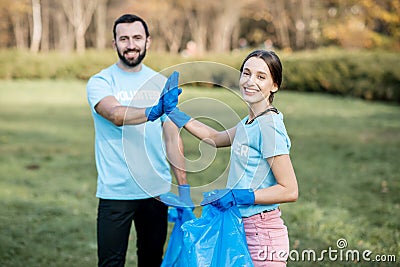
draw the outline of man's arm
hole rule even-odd
[[[121,126],[125,124],[140,124],[146,122],[148,119],[145,113],[146,108],[138,108],[126,106],[122,106],[118,100],[113,96],[107,96],[100,101],[95,107],[96,112],[113,123],[117,126]]]
[[[164,112],[164,104],[167,108],[171,108],[175,107],[178,101],[178,95],[182,92],[177,86],[178,73],[174,72],[167,80],[161,93],[160,99],[157,104],[151,107],[143,108],[138,108],[127,106],[122,106],[114,96],[105,96],[95,107],[96,112],[113,123],[117,126],[121,126],[125,124],[132,125],[140,124],[149,121],[153,121],[159,118]],[[170,88],[171,81],[174,81],[174,87]]]
[[[179,185],[183,185],[188,184],[186,177],[185,164],[185,160],[183,151],[183,143],[179,133],[179,129],[173,122],[167,121],[163,123],[163,130],[167,156],[173,172],[176,178]]]
[[[185,165],[185,160],[183,151],[183,143],[179,133],[179,128],[172,122],[168,121],[163,123],[164,136],[166,147],[167,157],[178,183],[178,189],[179,201],[186,207],[194,208],[195,206],[191,198],[190,187],[187,180],[186,176]]]

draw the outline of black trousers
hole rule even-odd
[[[135,225],[137,240],[137,249],[138,267],[158,267],[162,264],[163,248],[166,240],[168,223],[167,220],[168,212],[168,208],[165,204],[158,200],[153,198],[148,199],[134,200],[110,200],[100,199],[98,207],[97,228],[98,258],[98,267],[123,267],[125,262],[131,226],[133,220]]]

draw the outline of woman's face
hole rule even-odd
[[[276,92],[278,89],[277,85],[274,82],[269,69],[268,66],[263,59],[256,57],[251,57],[244,64],[242,73],[240,77],[239,84],[240,89],[243,99],[249,104],[254,104],[259,102],[266,101],[269,105],[268,100],[271,92]]]

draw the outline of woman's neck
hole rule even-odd
[[[250,104],[249,109],[249,120],[251,120],[255,118],[258,115],[267,109],[271,107],[272,107],[268,101],[263,101],[261,102]]]

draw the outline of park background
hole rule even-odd
[[[292,261],[288,266],[396,266],[400,260],[400,174],[398,165],[400,141],[400,2],[393,0],[345,0],[219,1],[172,0],[163,1],[71,0],[0,0],[0,191],[0,266],[96,266],[96,239],[95,230],[97,201],[95,197],[96,179],[93,149],[93,125],[86,99],[85,85],[88,78],[118,60],[111,46],[113,21],[124,12],[138,14],[148,22],[153,42],[144,63],[159,71],[181,63],[197,61],[212,61],[238,69],[243,59],[253,48],[275,49],[284,64],[284,78],[282,90],[276,96],[275,105],[285,114],[285,122],[293,144],[291,154],[298,179],[300,194],[298,202],[282,205],[283,216],[289,228],[291,248],[298,251],[313,250],[318,253],[329,248],[337,249],[337,240],[346,238],[348,250],[371,250],[373,254],[386,256],[386,260],[396,258],[398,262],[332,261],[326,256],[324,261]],[[242,118],[247,111],[240,99],[225,88],[202,83],[184,85],[181,101],[198,97],[208,97],[232,104]],[[187,174],[192,185],[202,185],[223,171],[228,161],[229,149],[221,149],[210,168],[201,172]],[[199,157],[198,142],[183,132],[186,155],[193,160]],[[219,83],[226,78],[216,70],[199,70],[210,81]],[[135,266],[135,238],[133,230],[126,266]]]

